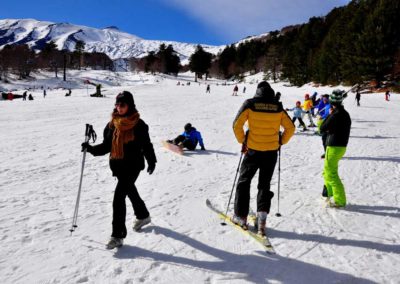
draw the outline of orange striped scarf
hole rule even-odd
[[[113,135],[111,152],[110,159],[124,159],[124,144],[134,140],[135,138],[132,130],[138,122],[140,118],[139,112],[137,112],[127,117],[122,117],[115,113],[112,114],[112,119],[110,123],[111,127],[113,125],[115,128]]]

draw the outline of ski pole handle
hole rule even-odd
[[[90,129],[91,125],[90,124],[86,124],[85,135],[85,142],[88,142],[90,138]]]
[[[92,125],[89,125],[89,140],[92,139],[93,143],[96,141],[97,137],[97,135],[95,131],[94,130]]]

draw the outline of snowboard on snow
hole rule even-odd
[[[207,199],[206,202],[207,207],[209,208],[219,216],[225,222],[240,231],[244,234],[250,237],[260,244],[265,250],[267,253],[271,254],[275,254],[275,251],[269,239],[266,235],[262,236],[257,233],[254,225],[255,217],[254,215],[248,216],[249,220],[253,222],[253,224],[250,224],[249,228],[247,230],[236,224],[231,221],[231,218],[224,213],[218,209],[212,204],[210,200]]]
[[[180,146],[170,143],[166,141],[162,141],[163,147],[177,154],[182,155],[183,155],[183,146]]]

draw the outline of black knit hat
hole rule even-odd
[[[274,90],[273,90],[270,85],[267,81],[263,81],[258,84],[256,94],[257,96],[268,97],[273,98],[275,94]]]
[[[130,110],[131,110],[135,109],[135,106],[133,97],[131,93],[127,91],[124,91],[120,93],[116,96],[116,103],[123,103],[127,104]]]
[[[193,128],[192,127],[191,123],[187,123],[186,125],[185,123],[184,129],[187,133],[189,131]]]

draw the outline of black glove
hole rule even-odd
[[[154,172],[156,165],[155,163],[151,163],[149,164],[148,165],[147,171],[149,174],[150,175]]]
[[[204,146],[201,146],[201,150],[204,151],[206,150]]]
[[[81,144],[82,148],[82,150],[80,151],[84,152],[85,150],[90,153],[91,153],[93,147],[87,142],[85,142]]]

